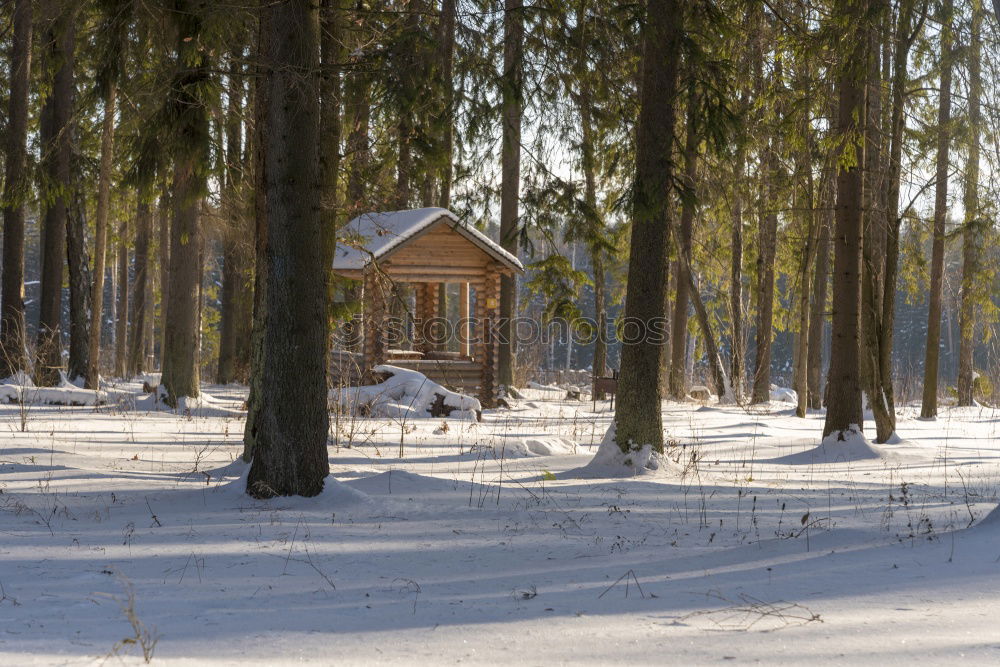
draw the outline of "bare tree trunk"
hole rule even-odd
[[[684,165],[683,186],[687,191],[683,201],[677,243],[676,284],[671,339],[671,359],[669,379],[669,395],[676,400],[685,398],[687,381],[685,364],[687,344],[688,311],[691,279],[690,272],[693,226],[696,209],[695,193],[697,176],[698,146],[699,140],[696,127],[697,117],[697,98],[692,85],[688,95],[688,110],[686,124],[686,139],[684,153]]]
[[[177,67],[172,87],[173,104],[185,108],[179,132],[199,139],[197,144],[190,143],[175,153],[174,160],[172,205],[173,217],[170,232],[170,284],[168,292],[168,318],[166,322],[164,362],[162,382],[167,392],[167,403],[175,407],[181,397],[197,398],[200,394],[199,359],[199,297],[201,281],[201,206],[205,183],[203,164],[207,164],[209,135],[207,110],[200,96],[209,75],[207,58],[197,39],[202,29],[200,9],[192,0],[178,0],[179,6],[174,19],[178,22]]]
[[[31,64],[32,26],[32,0],[16,0],[13,12],[13,37],[10,70],[9,111],[6,133],[5,178],[3,192],[3,241],[2,286],[0,290],[0,377],[7,378],[19,371],[27,371],[26,330],[23,302],[25,221],[24,203],[29,187],[26,176],[27,136],[29,115],[28,100]]]
[[[254,367],[256,385],[260,388],[253,425],[253,459],[247,482],[247,493],[258,498],[285,495],[315,496],[322,491],[329,472],[327,452],[328,422],[326,372],[327,322],[327,282],[330,244],[324,243],[320,202],[321,171],[319,157],[320,114],[318,82],[319,16],[317,5],[310,0],[291,0],[261,9],[261,47],[265,69],[263,153],[264,179],[266,184],[265,261],[261,269],[267,283],[264,292],[263,309],[254,323],[261,328],[261,345],[254,353],[261,355]],[[275,271],[274,263],[282,263],[282,271]]]
[[[743,196],[742,185],[745,175],[745,150],[741,147],[737,153],[732,207],[730,273],[730,297],[729,301],[731,324],[731,367],[730,374],[735,400],[740,402],[743,397],[745,353],[743,326]]]
[[[169,295],[170,230],[170,208],[167,194],[165,190],[160,197],[158,205],[158,247],[160,294],[160,318],[159,327],[160,343],[160,371],[165,373],[167,364],[166,349],[166,333],[168,313]]]
[[[837,180],[832,172],[823,176],[823,189],[816,248],[815,268],[812,286],[811,310],[809,318],[808,393],[809,408],[817,410],[823,407],[822,375],[822,356],[828,285],[830,278],[830,252],[831,230],[835,222],[835,210]],[[835,162],[830,161],[831,170],[835,169]]]
[[[126,366],[127,338],[129,311],[129,256],[128,243],[130,232],[127,215],[122,218],[119,228],[119,239],[117,257],[117,285],[118,289],[117,316],[115,323],[115,342],[114,373],[115,377],[124,378],[127,372]]]
[[[837,135],[844,143],[843,150],[851,150],[856,158],[853,162],[838,159],[836,230],[834,237],[834,264],[831,355],[827,391],[827,411],[823,433],[824,437],[834,434],[843,441],[850,430],[863,428],[863,412],[859,362],[861,327],[860,314],[863,224],[862,217],[863,195],[863,145],[861,139],[863,131],[865,69],[857,67],[857,63],[867,62],[868,43],[863,23],[868,4],[866,0],[838,0],[835,7],[836,18],[858,31],[844,42],[852,48],[843,54],[838,73],[839,103],[837,121]]]
[[[917,0],[905,0],[899,5],[894,43],[895,51],[893,58],[891,80],[891,102],[889,114],[890,138],[885,194],[886,244],[881,346],[879,357],[881,367],[880,372],[890,413],[894,415],[894,392],[892,380],[892,353],[894,341],[895,306],[899,251],[899,237],[902,218],[899,214],[899,197],[902,166],[901,161],[905,120],[906,90],[909,81],[908,70],[908,54],[925,21],[927,5],[923,2],[919,19],[915,16]]]
[[[977,305],[989,299],[989,291],[979,286],[980,263],[983,241],[981,214],[979,208],[980,136],[982,129],[981,105],[982,87],[981,60],[982,56],[981,30],[983,15],[982,3],[972,2],[971,36],[968,53],[969,89],[968,112],[969,120],[968,143],[968,154],[965,173],[964,198],[965,219],[962,232],[963,244],[963,262],[960,319],[959,373],[957,386],[959,406],[970,406],[974,404],[974,337]]]
[[[349,45],[347,49],[353,59],[351,70],[345,78],[345,115],[349,129],[345,149],[345,157],[349,158],[347,178],[347,199],[345,206],[349,218],[358,215],[368,205],[366,187],[371,163],[370,138],[372,80],[367,68],[366,56],[363,51],[370,31],[368,24],[369,18],[367,12],[358,12],[351,16],[352,34],[348,38]]]
[[[66,239],[68,191],[71,187],[72,151],[70,122],[72,115],[74,88],[75,9],[49,1],[43,53],[46,64],[45,69],[56,68],[51,90],[42,107],[40,123],[43,168],[48,192],[44,200],[48,204],[44,211],[38,343],[38,363],[35,370],[36,383],[41,386],[54,386],[60,381],[59,371],[62,365],[61,350],[62,288],[66,255]]]
[[[250,325],[252,321],[252,254],[251,231],[242,196],[244,192],[243,173],[242,116],[244,96],[244,85],[240,62],[243,49],[238,49],[230,58],[227,114],[225,124],[226,146],[225,195],[225,212],[227,221],[223,242],[223,280],[221,294],[221,312],[219,354],[216,381],[221,384],[248,380],[250,358]]]
[[[895,431],[895,416],[892,406],[890,378],[888,387],[882,375],[883,365],[880,358],[883,348],[881,340],[885,332],[883,324],[888,236],[887,221],[883,208],[888,204],[884,192],[887,162],[884,158],[883,140],[882,77],[879,55],[881,48],[881,31],[869,30],[869,56],[867,81],[865,145],[864,226],[862,289],[862,326],[861,363],[862,381],[876,425],[876,442],[886,442]],[[868,12],[873,20],[884,26],[889,16],[888,3],[884,0],[871,0],[872,11]]]
[[[680,43],[683,37],[682,11],[677,0],[649,0],[642,29],[643,43],[640,108],[637,130],[636,163],[628,276],[624,316],[639,327],[639,335],[635,344],[623,345],[618,400],[615,417],[616,443],[624,453],[646,445],[661,453],[663,448],[660,377],[664,354],[662,341],[656,340],[654,328],[665,316],[665,291],[668,263],[668,230],[671,223],[669,194],[666,185],[672,180],[672,137],[676,118],[675,97],[677,90]]]
[[[810,280],[817,242],[813,190],[813,175],[808,155],[804,155],[800,173],[805,172],[805,188],[803,222],[806,244],[800,264],[799,279],[798,308],[799,322],[796,337],[796,357],[793,386],[797,394],[796,417],[806,418],[808,403],[808,380],[810,344],[809,335],[811,285]],[[803,132],[809,132],[805,127]]]
[[[523,49],[524,33],[523,0],[505,0],[504,29],[504,67],[501,85],[503,135],[502,146],[502,172],[500,226],[500,242],[504,249],[516,256],[518,248],[520,177],[521,129],[523,95]],[[502,275],[500,281],[499,316],[497,362],[497,382],[502,392],[514,385],[514,357],[516,352],[513,341],[511,323],[517,312],[517,286],[516,277],[512,275]]]
[[[89,363],[86,375],[88,388],[99,389],[100,355],[100,347],[102,330],[108,230],[108,221],[110,205],[110,185],[114,154],[114,113],[117,95],[117,87],[113,81],[109,83],[104,100],[99,171],[97,208],[95,223],[95,235],[94,268],[91,299],[92,314],[89,341]]]
[[[774,267],[776,251],[777,215],[776,187],[774,183],[778,168],[773,146],[765,149],[764,166],[766,182],[764,188],[766,210],[761,211],[759,222],[758,247],[758,256],[756,264],[757,286],[756,346],[752,398],[752,403],[763,403],[770,400],[771,346],[773,327]]]
[[[948,205],[948,183],[950,163],[952,58],[952,37],[951,32],[952,10],[952,0],[944,0],[942,8],[941,48],[942,68],[940,78],[940,88],[937,130],[937,155],[932,257],[930,270],[929,305],[921,419],[934,419],[937,415],[937,397],[940,348],[945,237]]]
[[[80,177],[81,171],[74,158],[72,173],[71,189],[67,211],[67,240],[66,244],[69,287],[70,332],[67,365],[67,377],[72,381],[86,377],[89,366],[89,351],[88,342],[91,325],[90,318],[91,307],[90,300],[91,281],[86,239],[86,204]]]
[[[140,201],[137,206],[134,260],[134,277],[131,300],[132,306],[131,331],[128,342],[127,373],[131,378],[145,372],[145,357],[148,311],[148,291],[150,256],[150,240],[152,228],[152,211],[148,202]]]
[[[443,117],[442,121],[443,125],[442,165],[439,200],[439,206],[446,209],[450,207],[453,176],[455,107],[454,79],[454,57],[456,37],[456,0],[442,0],[441,8],[439,41],[440,57]]]

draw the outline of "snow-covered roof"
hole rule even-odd
[[[408,240],[442,220],[450,227],[496,260],[518,271],[523,271],[523,266],[518,259],[477,229],[461,223],[455,214],[445,208],[423,208],[391,212],[365,213],[349,221],[339,233],[333,264],[334,270],[362,270],[373,260],[378,260]]]

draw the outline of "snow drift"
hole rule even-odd
[[[340,405],[342,409],[358,414],[401,419],[412,418],[445,417],[477,419],[482,409],[480,402],[474,398],[448,390],[418,372],[389,365],[380,365],[373,368],[374,373],[389,376],[379,384],[331,390],[330,400]]]

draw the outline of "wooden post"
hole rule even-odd
[[[464,282],[460,284],[459,297],[459,325],[456,332],[458,339],[458,349],[461,355],[465,357],[471,357],[471,328],[469,320],[470,314],[470,282]]]

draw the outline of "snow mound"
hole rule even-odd
[[[337,480],[332,474],[325,478],[323,491],[316,496],[308,498],[297,496],[278,497],[265,500],[255,499],[246,494],[247,479],[252,465],[238,458],[235,462],[215,471],[227,476],[238,474],[238,477],[216,487],[216,493],[223,497],[257,503],[265,503],[270,507],[276,509],[324,509],[328,507],[340,507],[372,502],[368,495]]]
[[[523,457],[573,455],[577,453],[577,443],[567,438],[555,437],[532,437],[530,438],[520,438],[506,444],[505,449],[506,456],[518,456]]]
[[[440,417],[476,419],[483,408],[477,399],[448,390],[418,372],[389,365],[381,365],[374,368],[374,372],[390,376],[381,384],[333,389],[330,394],[330,400],[353,413],[362,412],[372,416],[398,419]]]
[[[444,479],[416,474],[401,469],[397,469],[354,480],[346,483],[351,488],[360,493],[373,496],[390,495],[422,496],[426,497],[443,492],[452,492],[459,491],[458,483]]]
[[[809,464],[838,463],[877,459],[883,458],[881,453],[872,446],[864,436],[857,425],[851,425],[846,431],[833,433],[823,439],[819,445],[805,451],[773,459],[768,462],[773,463],[793,465]]]
[[[71,406],[93,406],[107,403],[107,396],[105,392],[86,389],[81,388],[69,382],[63,374],[59,387],[38,387],[20,370],[18,373],[0,383],[0,399],[12,403]]]
[[[984,526],[996,529],[1000,529],[1000,506],[997,506],[979,522],[978,526]]]
[[[162,385],[157,385],[152,393],[136,397],[130,394],[124,398],[131,403],[131,408],[137,411],[154,412],[160,411],[171,412],[181,415],[195,417],[236,417],[245,415],[245,410],[234,408],[233,404],[222,401],[203,391],[200,392],[198,397],[178,397],[176,409],[172,408],[166,403],[167,391]]]
[[[777,387],[776,385],[771,385],[770,390],[770,400],[782,403],[798,404],[798,396],[796,391],[790,388]]]
[[[620,477],[627,476],[631,477],[653,473],[665,467],[667,461],[663,455],[654,451],[651,445],[635,446],[628,452],[623,452],[616,441],[616,425],[613,420],[593,459],[586,465],[576,471],[580,477]]]

